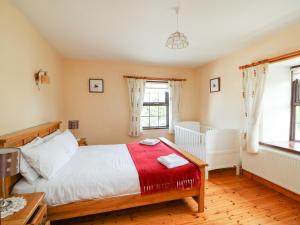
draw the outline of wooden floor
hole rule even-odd
[[[242,224],[247,225],[300,225],[300,203],[290,199],[254,181],[242,176],[235,176],[233,170],[224,170],[220,171],[215,171],[210,174],[210,178],[207,182],[205,212],[200,214],[196,213],[197,205],[191,198],[154,205],[118,211],[116,212],[106,213],[53,223],[56,225],[65,225],[69,224],[82,225],[96,225],[105,224],[110,225],[114,224],[131,225],[178,225],[182,224],[187,225],[197,225],[201,224],[210,225],[231,225],[235,224],[240,225]]]

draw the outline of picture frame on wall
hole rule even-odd
[[[210,93],[217,92],[221,91],[220,90],[220,77],[218,77],[216,78],[210,79]]]
[[[104,93],[104,80],[102,79],[89,79],[89,92],[92,93]]]

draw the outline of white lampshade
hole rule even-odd
[[[185,34],[180,32],[179,31],[178,27],[179,27],[178,23],[179,11],[179,6],[176,7],[172,9],[174,9],[177,16],[177,31],[171,34],[168,38],[166,43],[166,47],[170,48],[171,49],[182,49],[188,47],[189,43],[187,38]]]
[[[166,46],[171,49],[182,49],[188,47],[189,43],[187,37],[183,34],[185,33],[176,32],[171,34],[168,39],[166,43]]]

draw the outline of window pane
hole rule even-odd
[[[150,98],[149,93],[145,93],[144,96],[144,102],[149,102],[150,100]]]
[[[300,106],[296,106],[295,123],[296,121],[295,128],[295,140],[300,140]]]
[[[166,114],[166,106],[159,106],[159,116],[162,117],[164,116],[165,118]]]
[[[141,116],[149,116],[150,115],[150,111],[149,106],[143,106],[143,107],[142,111]]]
[[[296,106],[296,123],[300,123],[300,106]]]
[[[168,89],[168,83],[166,82],[151,82],[147,81],[146,84],[146,89]]]
[[[167,123],[166,122],[166,117],[159,117],[159,126],[164,127],[166,127]]]
[[[143,127],[149,127],[150,123],[149,125],[149,117],[141,117],[142,128]]]
[[[158,127],[158,117],[150,117],[150,126],[153,127]]]
[[[159,96],[157,92],[153,93],[151,93],[150,96],[150,102],[158,102],[159,100]]]
[[[150,116],[153,116],[151,117],[156,116],[157,118],[158,114],[158,106],[150,106]]]
[[[161,93],[159,93],[159,102],[165,102],[165,93],[163,92]]]
[[[300,140],[300,124],[296,124],[295,127],[295,140]]]

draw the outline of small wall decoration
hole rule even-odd
[[[92,93],[104,93],[104,80],[102,79],[89,79],[89,92]]]
[[[38,88],[39,91],[40,89],[40,84],[49,84],[50,82],[48,74],[48,72],[41,69],[39,70],[38,71],[34,73],[34,79],[36,84]]]
[[[215,92],[219,92],[220,90],[220,77],[216,78],[210,79],[210,93]]]

